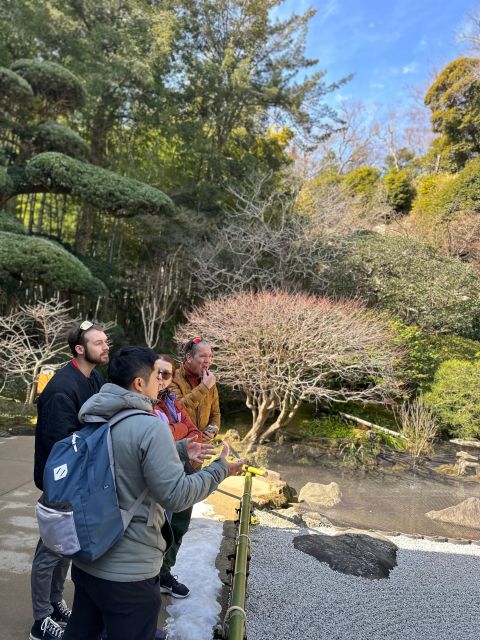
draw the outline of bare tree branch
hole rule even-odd
[[[253,424],[245,439],[253,442],[268,439],[281,427],[289,423],[303,400],[326,403],[352,400],[369,401],[381,401],[399,392],[395,376],[395,367],[400,354],[392,344],[391,337],[386,327],[360,304],[353,301],[336,302],[329,299],[281,292],[264,293],[242,293],[207,301],[204,306],[187,314],[187,324],[177,330],[176,339],[181,344],[192,335],[202,335],[209,339],[216,349],[215,358],[221,383],[244,392],[247,405],[252,412]],[[277,416],[267,430],[267,421],[275,412]]]

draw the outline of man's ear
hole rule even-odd
[[[187,353],[185,357],[185,359],[187,363],[191,363],[193,358],[191,354],[192,353]]]
[[[84,356],[85,354],[85,350],[84,346],[80,345],[75,345],[75,348],[76,356]]]
[[[144,382],[142,378],[140,377],[136,377],[132,382],[131,387],[130,387],[132,391],[139,393],[143,393],[143,388]]]

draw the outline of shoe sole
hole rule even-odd
[[[163,593],[171,595],[171,596],[179,599],[183,599],[189,596],[190,592],[185,595],[178,594],[174,593],[173,592],[172,590],[166,587],[160,587],[160,592]]]

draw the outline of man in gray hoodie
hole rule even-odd
[[[195,455],[201,456],[201,444],[186,440],[175,443],[168,426],[153,414],[129,416],[112,428],[112,441],[115,464],[115,476],[119,506],[127,510],[147,487],[148,493],[122,538],[98,560],[88,563],[73,559],[72,578],[75,584],[75,593],[71,617],[65,631],[64,640],[98,640],[105,626],[109,640],[154,640],[160,605],[159,573],[171,534],[164,510],[181,511],[202,500],[215,490],[220,482],[228,476],[240,473],[243,461],[227,462],[228,448],[224,449],[219,457],[197,473],[185,476],[183,462]],[[109,366],[110,383],[106,384],[82,406],[79,415],[80,421],[84,421],[87,414],[109,419],[123,409],[139,409],[150,412],[158,394],[159,362],[155,351],[142,347],[123,347],[111,358]]]

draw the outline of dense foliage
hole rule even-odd
[[[425,395],[425,399],[429,406],[433,407],[438,414],[444,427],[449,433],[458,437],[467,438],[480,436],[480,361],[470,362],[462,360],[447,360],[440,365],[430,391]]]
[[[369,233],[356,236],[346,246],[330,263],[329,289],[335,294],[345,296],[360,296],[371,304],[390,311],[410,324],[415,324],[427,330],[451,333],[473,338],[480,338],[480,280],[474,269],[458,260],[440,255],[433,247],[401,237]]]

